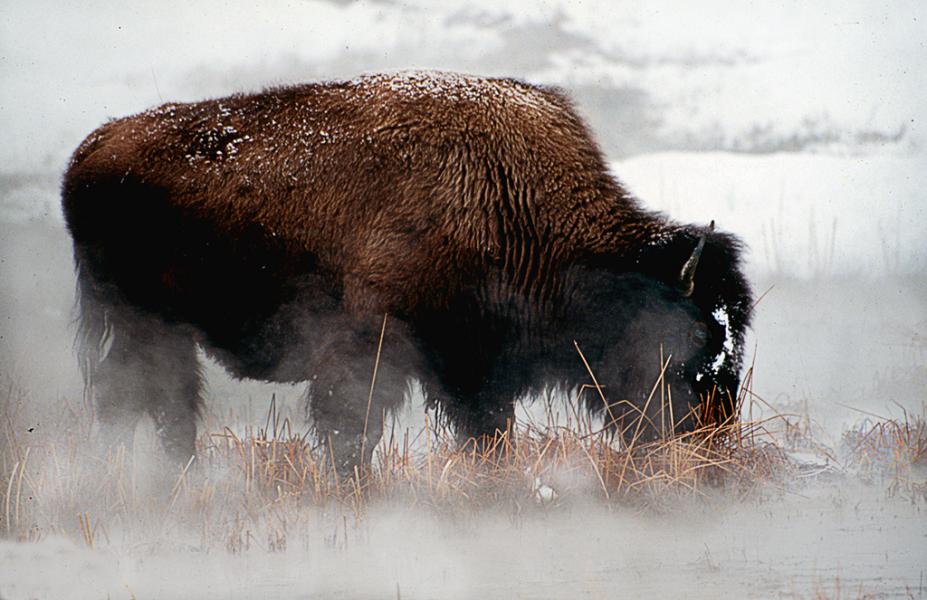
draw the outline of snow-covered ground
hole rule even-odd
[[[737,233],[749,246],[748,269],[753,278],[794,278],[805,279],[923,275],[927,261],[927,242],[924,238],[927,220],[927,155],[897,155],[880,153],[852,156],[801,153],[751,154],[665,153],[635,157],[612,165],[614,173],[649,206],[682,221],[705,223],[714,219],[719,228]]]
[[[761,300],[747,351],[756,358],[753,391],[778,410],[806,414],[818,424],[822,442],[837,445],[841,432],[861,420],[923,413],[927,395],[927,191],[927,7],[921,2],[579,2],[503,3],[491,0],[253,3],[219,0],[130,3],[108,1],[9,0],[0,5],[0,280],[0,371],[55,411],[60,398],[79,395],[79,378],[70,351],[71,259],[58,205],[57,184],[68,155],[84,136],[106,119],[139,111],[164,101],[191,100],[308,79],[342,77],[380,69],[437,68],[520,77],[569,89],[612,161],[614,173],[650,207],[685,222],[709,222],[741,236],[749,247],[746,267]],[[886,496],[880,484],[824,483],[748,504],[721,498],[668,515],[615,514],[593,508],[516,523],[496,516],[462,527],[412,513],[372,513],[368,540],[344,550],[315,544],[271,556],[256,550],[235,557],[189,549],[179,540],[90,550],[54,536],[40,543],[0,542],[0,598],[345,597],[609,597],[621,591],[633,596],[790,597],[834,596],[835,577],[846,592],[924,597],[924,504]],[[273,388],[238,384],[211,370],[212,411],[251,397],[262,406]],[[285,389],[278,398],[295,402],[300,390]]]
[[[279,552],[209,553],[186,547],[169,552],[118,546],[96,551],[57,537],[38,544],[0,543],[0,592],[5,600],[40,598],[76,600],[154,598],[169,600],[195,597],[201,599],[296,598],[310,600],[337,598],[439,598],[456,599],[643,598],[921,598],[927,591],[923,577],[924,518],[919,508],[885,498],[878,489],[835,482],[755,507],[713,498],[680,508],[676,514],[647,515],[607,512],[596,506],[582,506],[551,517],[528,516],[515,523],[504,515],[488,515],[473,522],[451,523],[413,511],[373,511],[363,542],[335,549],[318,537],[304,546]]]

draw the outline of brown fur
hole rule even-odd
[[[438,329],[494,360],[510,348],[550,338],[549,331],[566,332],[564,320],[590,280],[579,272],[635,273],[671,288],[700,234],[709,238],[692,301],[702,319],[718,329],[710,313],[723,305],[739,350],[725,365],[735,379],[740,366],[739,345],[749,318],[749,289],[739,270],[739,245],[732,237],[674,223],[642,209],[610,175],[594,141],[563,92],[516,81],[442,73],[366,75],[352,81],[315,83],[187,104],[169,104],[100,126],[76,151],[63,183],[63,208],[74,239],[89,322],[96,306],[129,324],[156,314],[166,329],[187,331],[240,375],[296,381],[321,375],[319,366],[369,345],[384,313],[395,318],[392,344],[407,348],[407,364],[395,364],[396,380],[428,370],[451,397],[471,396],[493,367],[484,364],[454,378],[450,345],[437,339]],[[478,433],[500,422],[468,416],[456,423],[468,433]],[[469,339],[459,326],[441,325],[459,318],[487,332]],[[312,324],[279,314],[298,310],[315,319]],[[500,327],[517,328],[504,341]]]

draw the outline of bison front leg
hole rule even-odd
[[[373,451],[382,436],[384,415],[402,404],[407,386],[408,365],[405,361],[407,357],[401,350],[403,345],[387,330],[381,345],[377,334],[345,332],[336,335],[314,353],[318,357],[313,362],[309,393],[308,412],[320,441],[335,469],[342,475],[352,475],[355,467],[369,465]]]
[[[426,386],[429,391],[428,402],[455,433],[459,445],[464,446],[474,439],[480,447],[496,446],[502,435],[511,431],[515,416],[515,402],[524,385],[518,378],[517,364],[513,365],[497,350],[499,343],[486,343],[486,338],[468,342],[465,331],[454,329],[449,333],[432,338],[430,346],[434,351],[428,355],[431,367],[428,373],[432,378]],[[455,344],[447,344],[447,340],[461,341]],[[442,331],[437,327],[432,328],[436,331]]]
[[[464,409],[451,418],[451,424],[457,434],[458,441],[462,444],[468,443],[470,439],[474,439],[481,448],[496,446],[502,435],[510,432],[514,424],[514,400],[505,394],[486,393],[473,396],[467,401],[461,402]]]
[[[474,440],[480,448],[498,447],[501,436],[507,433],[511,436],[511,431],[515,421],[515,401],[517,397],[517,389],[503,381],[486,378],[475,388],[445,383],[445,389],[457,390],[456,392],[434,399],[440,411],[456,434],[458,443],[462,446]],[[509,443],[513,441],[509,436]]]

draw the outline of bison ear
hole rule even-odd
[[[682,267],[679,278],[679,287],[685,297],[691,297],[694,291],[695,285],[695,275],[698,264],[700,258],[706,242],[706,234],[702,234],[696,246],[691,255]],[[714,231],[714,220],[712,220],[708,229],[708,234]]]

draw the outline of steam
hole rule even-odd
[[[916,469],[846,467],[846,445],[885,417],[904,421],[923,413],[927,374],[927,246],[923,244],[924,188],[923,22],[909,3],[861,3],[804,11],[773,3],[742,9],[673,2],[659,14],[619,4],[571,3],[511,7],[491,0],[426,4],[307,2],[270,12],[231,2],[188,3],[169,0],[152,13],[118,2],[91,12],[76,4],[10,2],[4,8],[0,127],[7,141],[0,155],[0,561],[0,598],[383,598],[639,597],[770,597],[788,590],[801,597],[879,594],[903,597],[923,587],[923,493],[923,475]],[[571,91],[621,178],[650,207],[686,223],[714,218],[748,242],[747,270],[760,299],[745,350],[756,399],[745,416],[773,430],[772,412],[797,414],[787,432],[803,432],[796,443],[776,446],[795,466],[788,476],[741,496],[709,486],[651,508],[605,504],[575,491],[600,484],[557,469],[531,475],[518,501],[504,508],[443,513],[415,494],[368,507],[361,520],[351,504],[314,505],[296,512],[283,484],[258,500],[244,492],[247,469],[198,463],[185,472],[163,461],[153,425],[145,419],[134,428],[133,452],[115,456],[89,444],[97,436],[71,349],[74,279],[70,243],[57,208],[60,173],[75,144],[103,121],[170,101],[192,100],[313,78],[354,77],[358,72],[430,65],[562,85]],[[304,385],[237,380],[202,352],[208,386],[202,428],[212,444],[233,444],[260,428],[306,436]],[[415,385],[387,429],[422,453],[439,441]],[[342,325],[317,310],[296,319],[306,331],[336,332]],[[556,426],[574,425],[567,392],[549,396]],[[546,403],[541,399],[518,406],[519,421],[544,423]],[[373,344],[356,350],[354,369],[369,383]],[[708,368],[720,369],[734,350],[728,335]],[[89,441],[47,453],[41,449],[61,439]],[[897,446],[868,456],[875,462],[904,452]],[[416,361],[397,347],[389,350],[392,361]],[[727,306],[712,315],[727,330]]]

